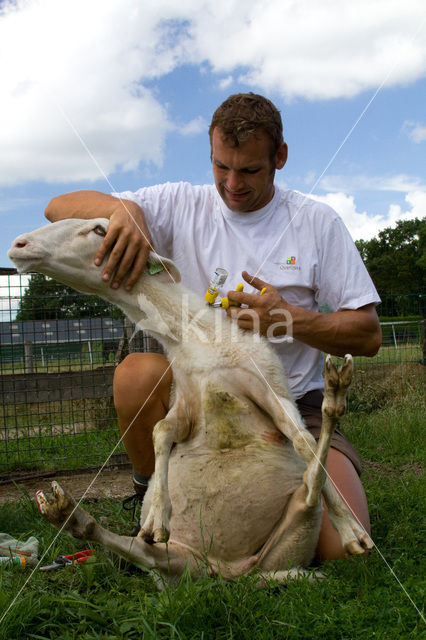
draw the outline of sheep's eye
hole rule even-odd
[[[101,225],[97,225],[93,230],[96,234],[103,237],[106,236],[106,231]]]

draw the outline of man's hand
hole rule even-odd
[[[134,202],[117,200],[117,209],[111,215],[107,234],[95,256],[95,265],[101,265],[109,251],[107,262],[102,271],[102,279],[107,282],[112,278],[111,287],[115,289],[119,287],[125,277],[125,289],[130,290],[139,278],[145,267],[149,252],[152,248],[152,241],[141,209]]]
[[[130,290],[138,279],[145,267],[149,252],[152,248],[152,240],[146,224],[142,209],[133,201],[119,199],[109,194],[88,190],[82,190],[54,197],[47,206],[45,212],[47,219],[53,222],[69,218],[85,219],[106,218],[110,220],[108,231],[94,259],[96,265],[100,266],[108,254],[107,262],[102,271],[102,278],[106,281],[111,281],[112,288],[118,288],[125,278],[125,290]]]
[[[342,309],[329,313],[308,310],[298,306],[292,305],[279,295],[278,291],[271,285],[251,276],[245,270],[242,274],[245,281],[260,291],[265,288],[263,295],[232,291],[228,293],[229,299],[241,304],[247,305],[248,309],[230,306],[226,313],[237,322],[240,328],[257,332],[270,338],[286,335],[317,349],[332,355],[343,356],[347,353],[358,356],[374,356],[380,347],[382,338],[380,325],[374,303],[368,304],[357,309]]]
[[[270,337],[276,337],[279,335],[284,335],[292,330],[290,328],[292,323],[290,311],[290,305],[282,298],[274,287],[258,278],[251,276],[244,270],[242,274],[245,281],[260,291],[265,290],[261,295],[257,294],[250,294],[243,292],[231,291],[227,294],[229,299],[241,304],[247,305],[248,309],[232,306],[229,307],[226,312],[229,317],[233,318],[241,329],[249,330]]]

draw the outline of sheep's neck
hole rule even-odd
[[[195,335],[201,332],[208,336],[214,335],[216,323],[220,310],[214,310],[204,305],[201,298],[187,289],[182,284],[171,284],[160,282],[153,276],[145,276],[134,288],[130,293],[118,289],[119,296],[114,296],[113,302],[119,306],[133,322],[153,335],[165,345],[182,341],[188,338],[191,333]]]

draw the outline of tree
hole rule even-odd
[[[380,294],[411,294],[424,292],[426,287],[426,217],[421,219],[405,220],[397,221],[395,228],[387,228],[379,232],[378,237],[367,241],[363,240],[356,241],[356,245],[367,268]]]
[[[79,293],[69,287],[41,274],[32,274],[31,278],[19,305],[16,320],[20,321],[27,320],[43,320],[47,319],[97,317],[105,316],[112,317],[120,317],[122,312],[97,296]]]

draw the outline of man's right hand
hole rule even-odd
[[[102,217],[110,219],[108,231],[94,259],[96,265],[101,266],[106,257],[107,261],[102,270],[102,278],[106,281],[111,281],[111,288],[118,288],[124,280],[126,290],[130,290],[134,285],[144,270],[149,252],[152,248],[152,241],[142,209],[133,201],[119,199],[108,194],[95,191],[85,190],[61,195],[52,199],[46,208],[45,215],[52,223],[67,218],[75,218],[88,219]]]
[[[99,267],[107,256],[107,261],[102,270],[102,280],[111,282],[111,287],[117,289],[125,278],[125,290],[131,290],[145,268],[149,253],[152,248],[152,241],[142,210],[134,202],[117,200],[118,207],[110,216],[108,231],[95,257],[95,262]]]

